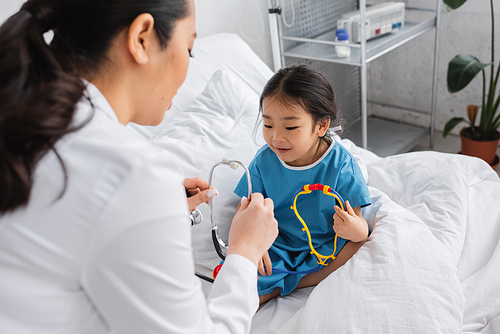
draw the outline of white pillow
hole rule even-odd
[[[219,70],[212,76],[205,89],[186,110],[182,112],[175,118],[150,141],[157,147],[166,150],[175,157],[185,177],[200,177],[208,181],[210,168],[215,163],[225,158],[233,160],[238,160],[248,165],[257,151],[264,141],[255,138],[261,138],[261,129],[255,134],[259,103],[259,97],[255,91],[233,74],[224,70]],[[226,166],[219,166],[214,170],[213,185],[219,190],[219,196],[213,199],[214,211],[221,236],[226,242],[231,222],[240,199],[233,192],[244,171],[240,168],[233,170]],[[199,208],[204,217],[203,223],[192,228],[194,258],[196,263],[211,268],[218,264],[220,260],[214,249],[211,238],[210,208],[205,204],[201,204]]]

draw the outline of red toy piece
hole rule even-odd
[[[219,272],[222,267],[222,264],[218,264],[220,265],[217,265],[214,269],[212,273],[212,278],[215,280]]]

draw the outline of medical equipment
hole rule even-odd
[[[263,15],[260,9],[258,2],[255,0],[253,0],[253,4],[259,15],[261,31],[258,38],[250,38],[245,32],[242,26],[243,16],[247,17],[248,16],[248,12],[244,12],[243,9],[243,4],[244,0],[240,0],[239,8],[238,13],[239,17],[238,18],[238,22],[239,30],[242,36],[250,42],[258,42],[263,38],[265,31],[265,27]],[[254,31],[256,26],[254,23],[252,26],[252,30]]]
[[[191,211],[189,217],[190,217],[191,225],[191,226],[200,224],[203,220],[203,216],[201,212],[197,207],[195,210]],[[185,192],[186,190],[186,195],[188,198],[192,196],[189,190],[186,187]]]
[[[283,23],[286,27],[290,27],[289,28],[293,26],[295,22],[295,12],[294,1],[290,0],[290,3],[292,15],[291,23],[288,23],[285,16],[283,12],[285,6],[286,0],[283,0],[283,6],[280,5],[281,0],[270,0],[268,1],[269,7],[268,11],[270,15],[271,14],[283,15],[282,17]]]
[[[349,35],[346,30],[347,29],[337,29],[336,32],[336,37],[335,41],[340,43],[349,44]],[[344,46],[336,45],[335,48],[337,55],[338,58],[344,58],[349,57],[351,52],[350,47],[346,46]]]
[[[200,210],[198,208],[193,211],[190,212],[190,214],[191,226],[200,224],[203,220],[203,216]]]
[[[216,217],[213,210],[213,201],[210,201],[210,216],[212,227],[212,240],[216,251],[219,257],[224,260],[226,256],[227,246],[223,240],[221,239],[216,221]],[[217,166],[224,165],[228,166],[234,169],[237,169],[238,165],[242,167],[246,174],[248,185],[248,194],[247,198],[251,197],[252,190],[251,179],[250,173],[247,167],[242,163],[240,161],[223,159],[223,161],[218,162],[213,165],[210,171],[209,176],[209,189],[212,185],[213,174],[214,170]]]
[[[221,259],[224,260],[226,256],[227,246],[220,236],[220,235],[216,221],[216,217],[213,210],[213,201],[211,200],[209,205],[210,209],[210,216],[212,227],[212,239],[216,252]],[[239,164],[245,171],[247,177],[248,183],[248,198],[250,198],[252,189],[251,186],[251,179],[250,174],[248,168],[244,164],[239,161],[233,160],[223,159],[223,160],[214,164],[211,168],[209,174],[209,188],[212,188],[213,182],[213,176],[214,170],[217,166],[222,165],[226,165],[236,170]],[[201,212],[197,209],[190,213],[190,217],[192,225],[196,225],[200,223],[203,219]],[[212,279],[196,271],[195,270],[195,275],[202,279],[211,283],[213,283],[214,277],[214,270],[212,274],[213,279]],[[215,267],[218,268],[217,273],[220,268],[219,266]],[[186,191],[188,195],[189,198],[189,193]]]
[[[219,230],[216,221],[216,217],[214,213],[213,206],[213,201],[211,200],[209,205],[210,209],[210,216],[212,227],[212,239],[214,247],[218,256],[223,260],[225,260],[227,248],[228,247],[225,243],[220,236]],[[216,167],[221,165],[225,165],[230,167],[233,169],[237,169],[239,165],[244,169],[247,178],[248,184],[248,193],[247,198],[251,197],[252,190],[251,179],[250,173],[247,167],[242,163],[240,161],[234,160],[223,159],[223,160],[214,164],[210,169],[208,183],[209,181],[209,188],[211,188],[213,184],[213,174]],[[202,279],[211,283],[213,282],[221,267],[220,263],[212,272],[212,279],[200,273],[195,271],[195,275]],[[191,214],[195,213],[193,211]],[[198,211],[200,215],[202,214]]]
[[[405,13],[405,2],[387,2],[367,7],[366,6],[365,23],[365,32],[366,40],[388,33],[399,30],[404,27]],[[346,29],[350,37],[350,43],[359,43],[361,40],[361,35],[360,12],[358,10],[345,13],[337,22],[337,29]]]

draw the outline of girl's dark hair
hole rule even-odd
[[[26,204],[29,199],[33,181],[33,172],[39,160],[49,151],[53,150],[62,165],[66,179],[67,175],[62,161],[55,148],[55,143],[62,137],[81,128],[86,124],[72,125],[76,105],[83,95],[85,88],[80,76],[94,73],[107,63],[106,55],[114,38],[140,14],[149,12],[155,19],[154,27],[161,46],[165,48],[171,36],[176,21],[189,15],[189,4],[185,0],[28,0],[20,10],[0,26],[0,214],[11,211]],[[44,32],[53,31],[54,36],[50,44],[45,43]]]
[[[307,65],[299,65],[279,69],[267,83],[260,97],[260,111],[262,112],[264,98],[271,98],[278,99],[283,106],[299,105],[312,116],[314,124],[330,119],[330,128],[341,125],[342,121],[339,116],[340,110],[335,100],[335,95],[333,89],[328,81],[319,71],[312,67]],[[331,141],[328,130],[322,140]]]

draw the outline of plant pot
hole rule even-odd
[[[461,139],[461,153],[465,155],[481,158],[492,166],[495,161],[496,152],[500,138],[500,134],[497,130],[497,139],[489,141],[478,141],[470,139],[470,135],[471,131],[470,127],[466,127],[461,130],[459,134]]]

